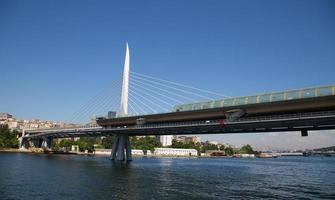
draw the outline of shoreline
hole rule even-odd
[[[106,157],[106,158],[111,157],[107,154],[97,154],[93,153],[75,152],[64,152],[58,151],[60,152],[54,151],[49,151],[41,149],[34,149],[0,149],[0,154],[1,152],[14,153],[23,153],[42,154],[46,154],[65,155],[70,155],[87,156]],[[238,157],[230,156],[183,156],[163,155],[159,156],[155,155],[133,155],[133,158],[193,158],[191,159],[200,158],[220,158],[231,159],[235,159]],[[260,157],[258,157],[246,157],[242,159],[256,159]]]

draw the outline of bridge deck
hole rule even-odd
[[[64,138],[88,136],[96,136],[94,137],[105,136],[115,134],[140,135],[151,135],[156,134],[161,135],[182,134],[180,135],[193,134],[210,134],[233,133],[262,132],[300,131],[303,130],[318,130],[335,129],[335,110],[331,111],[302,113],[254,117],[247,117],[231,122],[226,122],[222,120],[200,121],[169,123],[152,124],[129,126],[117,127],[111,128],[93,127],[66,129],[36,130],[26,132],[30,135],[24,136],[27,138],[50,137],[57,138]]]
[[[299,99],[287,101],[283,101],[264,103],[219,108],[203,109],[201,110],[183,111],[166,113],[149,115],[135,116],[115,118],[105,119],[107,118],[98,118],[97,122],[100,126],[107,127],[127,126],[132,125],[136,125],[136,120],[141,118],[145,119],[145,123],[149,124],[152,123],[162,123],[175,122],[192,121],[201,120],[226,119],[226,112],[232,110],[237,109],[241,109],[245,111],[247,117],[258,116],[265,116],[279,114],[290,114],[306,112],[310,112],[330,110],[335,110],[335,96],[323,96],[319,97],[304,99]]]

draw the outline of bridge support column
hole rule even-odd
[[[51,149],[52,147],[52,138],[50,137],[46,137],[42,139],[41,147],[45,149]]]
[[[19,139],[19,148],[22,149],[28,149],[29,147],[29,142],[27,138],[22,137],[20,138]]]
[[[308,130],[306,129],[302,129],[301,132],[301,136],[303,137],[307,137],[308,135]]]
[[[19,139],[19,148],[22,149],[27,149],[29,147],[29,143],[28,139],[24,137],[25,135],[25,131],[23,128],[22,133],[22,135]]]
[[[35,148],[41,148],[42,144],[42,142],[41,138],[36,138],[32,140],[33,144]]]
[[[123,161],[131,161],[132,159],[130,143],[128,135],[121,134],[117,134],[112,148],[111,157],[112,160]]]

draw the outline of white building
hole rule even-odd
[[[241,154],[239,155],[243,158],[255,158],[255,154]]]
[[[19,125],[17,121],[11,121],[7,123],[10,130],[11,129],[16,129],[20,127],[17,125]]]
[[[195,149],[188,149],[170,148],[155,148],[154,155],[167,156],[196,156],[198,155],[198,151]]]
[[[7,113],[0,113],[0,120],[6,120],[13,117],[13,116]]]
[[[163,147],[164,146],[168,146],[172,145],[173,136],[171,135],[163,135],[161,136],[160,137],[160,141]]]
[[[216,145],[220,144],[216,141],[207,141],[206,143]]]
[[[133,149],[131,151],[132,155],[144,155],[144,154],[143,150]]]
[[[98,148],[96,149],[95,149],[94,153],[97,155],[105,155],[110,156],[111,154],[112,149],[102,149]],[[143,150],[133,149],[131,151],[132,155],[144,155],[144,154]]]

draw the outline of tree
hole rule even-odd
[[[130,137],[131,148],[133,149],[148,150],[154,151],[154,148],[161,147],[162,145],[160,141],[153,137],[146,136],[146,137],[137,138],[135,137]]]
[[[230,155],[230,156],[234,154],[234,151],[232,147],[228,146],[227,147],[226,146],[224,150],[226,155]]]
[[[87,137],[83,137],[76,141],[75,141],[72,139],[63,139],[54,146],[55,151],[56,150],[58,150],[61,148],[65,148],[68,150],[70,149],[72,145],[78,145],[79,147],[79,151],[83,151],[88,150],[88,152],[93,152],[94,150],[94,145],[96,145],[102,147],[102,142],[100,138],[93,138]]]
[[[213,144],[204,144],[201,149],[201,152],[204,153],[209,150],[218,150],[218,149],[217,145]]]
[[[19,144],[17,137],[20,134],[16,131],[11,131],[8,127],[8,125],[0,125],[0,148],[18,148]]]
[[[252,148],[252,147],[248,144],[243,146],[242,147],[239,152],[239,153],[244,154],[254,154],[254,152]]]
[[[83,137],[81,138],[77,141],[77,145],[79,146],[79,150],[82,151],[88,150],[86,151],[90,152],[93,152],[94,150],[94,144],[96,143],[96,139],[95,138]]]
[[[77,145],[77,142],[72,139],[62,139],[62,140],[55,144],[53,148],[56,151],[60,150],[61,148],[65,148],[66,150],[70,150],[72,146],[73,145]]]
[[[178,141],[175,139],[172,140],[172,145],[169,146],[172,148],[185,148],[185,144],[183,142],[179,141]]]
[[[103,148],[108,149],[112,149],[113,144],[115,140],[114,137],[115,136],[109,136],[105,137],[102,141],[102,144]]]

